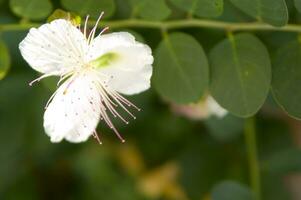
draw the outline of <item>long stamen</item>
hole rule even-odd
[[[101,107],[101,114],[103,118],[105,121],[114,132],[119,139],[120,139],[123,144],[125,141],[121,135],[119,133],[115,127],[112,123],[110,119],[105,111],[103,104]]]
[[[115,103],[116,101],[118,105],[122,107],[120,108],[122,108],[134,119],[136,119],[136,117],[124,106],[118,97],[115,97],[117,96],[112,93],[113,92],[107,91],[108,95],[110,95],[115,101]],[[126,105],[128,105],[127,103]]]
[[[87,15],[85,20],[84,27],[84,36],[86,39],[87,29],[87,25],[89,17],[89,15]]]
[[[103,97],[102,99],[105,105],[109,110],[114,117],[119,117],[124,123],[129,124],[129,122],[122,117],[115,109],[113,106],[117,107],[117,104],[114,103],[107,94],[105,89],[104,89],[102,85],[100,85],[98,86],[100,93],[101,91],[101,96]]]
[[[126,107],[126,106],[135,108],[139,111],[140,109],[132,103],[116,92],[114,91],[110,91],[110,89],[105,86],[100,78],[98,78],[98,79],[95,83],[100,95],[101,99],[100,106],[100,110],[101,120],[104,120],[107,125],[113,130],[118,138],[123,142],[125,142],[125,141],[119,133],[113,124],[108,115],[107,110],[115,117],[117,117],[127,124],[128,124],[128,121],[123,118],[116,110],[115,107],[118,107],[118,105],[129,114],[132,118],[136,119],[136,118]]]
[[[101,12],[100,16],[99,16],[93,29],[94,29],[93,34],[91,38],[92,39],[94,39],[95,33],[99,23],[104,14],[104,12]]]
[[[61,75],[59,81],[58,80],[57,85],[58,87],[61,83],[63,81],[75,72],[72,72],[74,71],[70,72],[69,72]]]
[[[117,136],[121,141],[123,144],[125,142],[125,138],[124,140],[123,138],[119,133],[115,127],[113,125],[112,129],[115,133]]]
[[[101,35],[108,30],[109,30],[109,27],[107,27],[103,28],[103,30],[97,35],[100,36]]]
[[[114,92],[114,96],[115,94],[118,98],[119,99],[129,106],[129,107],[133,107],[134,108],[138,111],[141,111],[141,109],[131,102],[125,98],[121,95],[116,92]]]
[[[117,117],[127,124],[130,123],[122,117],[115,109],[118,105],[119,105],[135,119],[135,116],[127,110],[125,106],[124,106],[122,101],[127,102],[125,105],[133,105],[132,103],[128,103],[129,101],[126,101],[115,94],[115,95],[106,87],[103,84],[101,79],[97,76],[97,81],[94,82],[95,86],[96,86],[99,93],[101,99],[100,104],[100,119],[104,121],[114,132],[119,139],[123,142],[125,142],[125,141],[119,133],[113,124],[108,115],[107,110],[115,117]]]
[[[111,95],[115,98],[118,99],[125,104],[130,107],[132,107],[136,109],[137,111],[141,111],[141,109],[136,106],[136,105],[132,103],[121,95],[119,93],[115,92],[111,92],[110,95]]]
[[[110,102],[112,104],[116,107],[118,106],[113,102],[112,101],[110,97],[112,97],[116,103],[122,107],[133,119],[137,119],[136,118],[123,104],[127,105],[128,107],[132,107],[139,111],[142,110],[135,105],[129,101],[121,95],[116,92],[112,91],[111,91],[107,89],[100,84],[100,88],[105,91],[104,96],[105,94],[106,100],[107,98]]]
[[[136,117],[123,105],[116,97],[115,100],[127,113],[134,119],[136,119]]]
[[[56,74],[45,74],[35,79],[29,83],[29,86],[31,86],[36,82],[38,82],[43,79],[47,77],[49,77],[54,75]]]
[[[54,97],[57,93],[57,90],[56,90],[49,99],[46,104],[44,108],[45,109],[47,109],[50,103]]]
[[[101,12],[101,13],[97,20],[95,25],[89,35],[88,39],[88,43],[90,43],[93,39],[95,35],[96,29],[98,26],[98,24],[100,20],[104,14],[104,12]]]
[[[114,117],[119,117],[124,123],[129,124],[129,122],[122,117],[112,106],[109,102],[105,100],[105,102],[104,102],[106,106],[112,114]]]
[[[102,142],[97,132],[95,130],[93,133],[93,137],[97,140],[99,144],[102,144]]]
[[[64,91],[63,92],[64,96],[66,94],[69,88],[74,81],[75,80],[75,76],[73,76],[70,80],[70,81],[67,85]]]

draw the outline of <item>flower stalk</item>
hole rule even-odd
[[[247,155],[249,166],[250,180],[252,189],[255,195],[255,200],[261,200],[261,190],[260,175],[259,164],[257,154],[256,133],[255,123],[255,119],[256,118],[253,117],[246,119],[245,126],[245,141],[246,145]]]

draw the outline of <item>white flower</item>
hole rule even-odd
[[[112,123],[109,116],[118,117],[126,123],[129,123],[116,111],[116,107],[120,107],[126,111],[132,118],[135,118],[126,107],[132,107],[140,110],[130,102],[124,98],[121,94],[130,95],[144,91],[150,87],[150,78],[152,74],[152,67],[153,59],[151,50],[147,45],[137,42],[131,34],[125,32],[121,32],[106,34],[102,34],[106,28],[96,37],[94,38],[98,22],[102,15],[88,35],[87,30],[87,26],[88,16],[86,19],[82,34],[80,27],[76,27],[69,20],[59,19],[43,25],[38,28],[32,28],[24,40],[20,43],[19,47],[22,55],[31,67],[43,75],[30,84],[41,79],[50,76],[60,76],[61,78],[58,84],[63,82],[47,103],[44,118],[44,126],[46,134],[50,136],[52,142],[59,142],[64,138],[71,142],[81,142],[86,141],[92,134],[100,141],[95,130],[99,121],[102,120],[111,128],[122,141],[124,141]]]
[[[225,117],[228,113],[228,111],[221,107],[215,100],[212,96],[208,95],[206,97],[199,102],[194,104],[184,105],[180,105],[172,104],[172,109],[177,113],[185,116],[192,119],[198,120],[202,120],[207,119],[213,116],[217,116],[215,117],[221,118]]]
[[[227,113],[228,115],[228,111],[221,107],[215,100],[212,96],[208,96],[206,102],[208,109],[208,115],[211,116],[215,116],[219,118],[223,118]]]

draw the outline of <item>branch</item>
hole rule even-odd
[[[127,20],[103,21],[98,25],[102,27],[107,26],[111,28],[149,28],[165,30],[170,29],[193,28],[193,27],[198,28],[202,28],[219,29],[227,31],[271,31],[294,32],[301,32],[301,25],[293,24],[288,24],[282,27],[275,27],[264,23],[258,22],[247,22],[243,23],[233,22],[225,22],[213,20],[195,19],[180,20],[162,21],[164,22],[156,21],[151,21],[136,19],[125,19]],[[0,24],[0,32],[9,31],[19,31],[26,30],[30,28],[42,25],[38,23],[23,23],[21,24]],[[92,26],[96,23],[93,21],[89,22],[89,26]]]

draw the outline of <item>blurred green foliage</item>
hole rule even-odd
[[[18,45],[29,30],[19,29],[4,32],[3,24],[14,24],[20,27],[28,25],[33,20],[38,23],[44,23],[51,12],[57,9],[64,9],[82,16],[89,14],[95,19],[104,10],[107,22],[123,19],[138,19],[156,23],[161,20],[168,22],[174,20],[188,20],[192,18],[204,17],[204,21],[213,18],[219,22],[252,22],[256,20],[276,26],[284,26],[288,21],[293,24],[300,23],[300,0],[275,1],[259,0],[257,5],[253,0],[152,0],[89,0],[85,1],[53,0],[0,0],[0,79],[0,125],[0,199],[81,199],[128,200],[195,200],[238,200],[255,199],[250,182],[248,161],[244,135],[244,118],[237,118],[256,114],[258,153],[260,168],[262,200],[280,200],[293,199],[292,184],[295,188],[301,183],[287,184],[287,180],[299,174],[301,169],[301,152],[299,148],[301,127],[300,122],[287,117],[283,110],[295,118],[300,118],[301,108],[301,96],[298,89],[300,81],[300,39],[297,33],[287,33],[274,31],[238,33],[227,38],[225,31],[191,27],[179,30],[154,29],[144,28],[118,27],[112,31],[128,31],[134,34],[139,41],[144,41],[153,49],[155,57],[153,87],[147,92],[128,98],[143,110],[135,114],[138,118],[127,126],[117,121],[116,126],[127,140],[126,144],[121,144],[109,129],[102,124],[97,128],[103,139],[102,147],[92,139],[85,143],[76,145],[65,142],[53,145],[44,133],[42,118],[45,104],[54,90],[57,79],[44,80],[30,88],[27,84],[38,75],[23,60],[18,50]],[[170,103],[187,103],[196,102],[211,92],[218,102],[232,113],[223,118],[193,119],[187,114],[176,112],[171,108]],[[266,101],[272,79],[272,94]],[[245,75],[240,81],[240,73]]]

